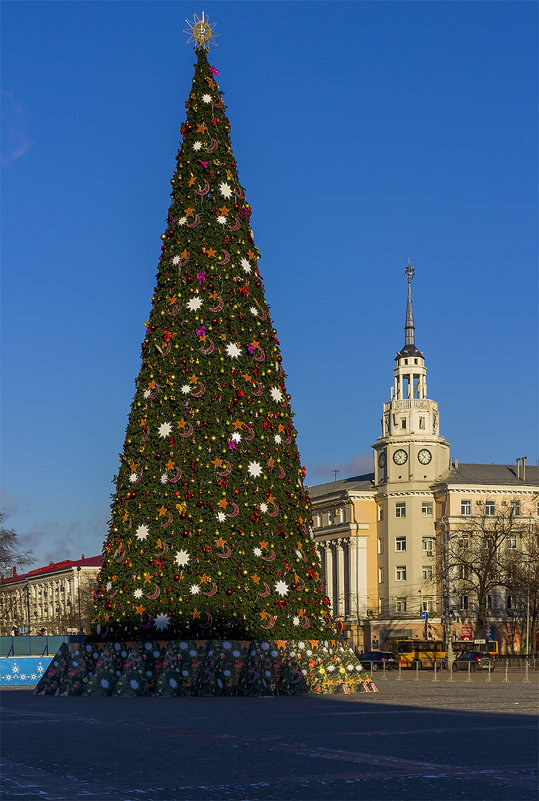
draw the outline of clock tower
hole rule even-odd
[[[449,444],[439,433],[438,403],[427,397],[426,367],[423,353],[416,348],[411,286],[415,271],[409,261],[405,271],[408,287],[405,324],[405,345],[395,356],[394,378],[390,401],[383,404],[382,435],[373,447],[375,451],[375,485],[379,487],[388,483],[415,482],[431,482],[449,467]]]

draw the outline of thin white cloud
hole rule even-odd
[[[1,160],[2,166],[8,166],[14,163],[24,156],[34,144],[27,131],[29,120],[29,116],[20,102],[16,100],[12,92],[2,90],[1,95],[2,115],[2,145]]]
[[[336,481],[354,476],[372,472],[373,470],[373,458],[372,454],[361,454],[346,462],[332,463],[319,463],[308,469],[307,478],[307,483],[314,483],[318,480],[326,482],[335,480],[335,470],[337,470]],[[308,480],[311,476],[311,481]]]

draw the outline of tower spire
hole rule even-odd
[[[415,270],[411,263],[410,259],[408,259],[408,264],[405,270],[405,274],[408,284],[407,303],[406,307],[405,330],[405,345],[415,346],[415,330],[413,314],[412,302],[411,283],[415,274]]]

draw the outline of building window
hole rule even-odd
[[[485,515],[488,516],[494,516],[495,514],[495,501],[493,500],[487,500],[485,504]]]
[[[431,598],[426,597],[422,601],[422,611],[426,612],[431,613],[434,611],[434,600]]]
[[[461,595],[459,599],[459,606],[461,611],[467,611],[469,607],[469,596],[467,595]]]
[[[461,515],[471,515],[471,500],[461,500]]]
[[[313,521],[314,525],[315,528],[319,528],[321,525],[321,519],[319,514],[315,514],[314,517]]]
[[[383,583],[384,581],[384,569],[383,567],[379,567],[378,570],[378,581],[379,583]]]
[[[487,595],[486,598],[486,609],[488,610],[492,610],[493,608],[493,596],[491,595]]]
[[[401,429],[406,429],[406,420],[404,417],[401,421]]]
[[[425,428],[425,419],[424,417],[420,417],[419,420],[419,428],[420,430],[424,430]]]
[[[381,615],[382,613],[383,605],[383,601],[380,597],[378,600],[378,614]]]
[[[516,500],[512,500],[511,503],[510,508],[512,517],[513,516],[520,516],[521,514],[521,505],[520,501]]]
[[[405,518],[406,516],[406,503],[404,502],[396,502],[395,510],[395,514],[396,518]]]
[[[327,525],[329,526],[333,525],[334,521],[335,515],[333,510],[329,510],[327,513]]]
[[[458,578],[461,580],[465,580],[469,578],[470,572],[470,566],[466,564],[462,564],[458,566]]]
[[[432,581],[433,575],[433,570],[432,566],[423,566],[422,569],[422,574],[423,580],[430,581]]]
[[[510,549],[517,549],[517,535],[509,535],[507,538],[507,548]]]
[[[384,543],[383,539],[379,538],[378,539],[378,554],[383,554],[384,552]]]
[[[402,551],[402,552],[406,551],[406,537],[397,537],[395,543],[395,550],[398,551]]]
[[[427,555],[432,556],[434,549],[434,539],[430,537],[422,537],[422,549]]]
[[[465,550],[469,548],[470,544],[470,538],[468,533],[465,533],[458,536],[458,546],[461,550]]]
[[[384,519],[384,509],[382,505],[378,503],[377,510],[377,517],[378,521],[383,521]]]
[[[396,581],[406,581],[406,566],[396,566],[395,569],[395,573]]]
[[[432,518],[433,516],[433,504],[430,502],[422,502],[422,517]]]
[[[407,599],[405,598],[397,598],[396,601],[396,612],[406,612],[407,610]]]
[[[514,610],[515,608],[515,600],[514,596],[508,594],[507,599],[507,610]]]

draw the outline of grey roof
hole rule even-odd
[[[447,483],[458,484],[501,485],[528,486],[539,486],[539,466],[531,465],[526,465],[525,480],[518,478],[516,465],[481,464],[467,463],[458,463],[458,466],[452,466],[436,480],[435,484]]]
[[[363,491],[373,489],[374,473],[369,473],[363,475],[357,476],[313,486],[306,486],[311,499],[315,500],[319,497],[335,494],[339,496],[349,491]]]

